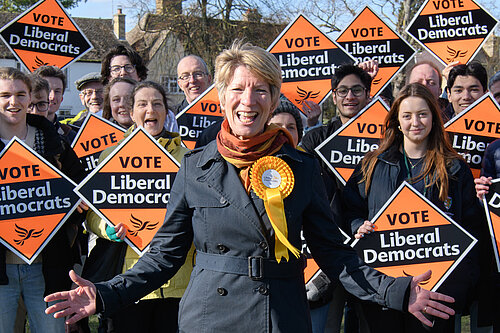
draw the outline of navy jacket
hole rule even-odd
[[[475,292],[480,274],[480,244],[485,241],[486,226],[484,213],[475,197],[475,191],[472,174],[466,163],[462,160],[456,159],[448,169],[449,178],[448,195],[451,200],[451,205],[447,207],[439,199],[439,191],[436,185],[426,192],[427,198],[480,241],[475,246],[440,287],[438,291],[454,297],[456,302],[451,305],[458,313],[464,313],[466,307],[475,296]],[[343,210],[347,225],[351,224],[351,229],[353,236],[365,220],[371,220],[396,190],[406,177],[406,170],[401,170],[399,162],[402,155],[396,146],[390,148],[379,156],[372,177],[372,182],[367,195],[365,193],[365,183],[361,181],[362,177],[359,164],[347,183],[343,195]]]
[[[102,300],[105,314],[113,312],[153,290],[171,277],[182,264],[193,240],[198,253],[207,253],[216,258],[237,258],[247,265],[249,256],[262,257],[284,271],[287,267],[301,261],[290,254],[290,263],[275,264],[274,255],[274,232],[265,211],[264,203],[253,191],[248,195],[241,183],[235,167],[224,160],[217,150],[216,142],[212,142],[205,147],[186,154],[173,185],[165,222],[154,238],[151,248],[131,270],[105,283],[98,283],[97,288]],[[190,282],[181,302],[179,312],[179,332],[307,332],[311,331],[302,269],[292,277],[252,279],[246,274],[235,274],[223,271],[235,268],[231,266],[219,269],[198,264],[194,267]],[[364,265],[353,250],[342,243],[343,239],[332,217],[317,162],[311,155],[299,151],[285,144],[276,155],[284,160],[292,168],[295,178],[295,184],[292,192],[284,201],[288,230],[288,238],[295,247],[300,248],[301,241],[300,234],[302,229],[311,251],[316,261],[332,280],[340,280],[348,290],[357,296],[396,309],[404,308],[410,278],[395,278],[388,277]]]

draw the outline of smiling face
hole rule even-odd
[[[22,80],[12,80],[0,79],[0,135],[2,128],[10,128],[9,132],[15,132],[16,129],[24,129],[26,126],[26,117],[27,109],[31,101],[29,88],[26,85]]]
[[[475,101],[481,97],[485,92],[480,82],[476,77],[469,75],[466,76],[458,75],[455,80],[452,87],[448,90],[449,100],[452,105],[456,115],[462,112],[468,107]]]
[[[82,104],[89,112],[94,113],[98,112],[102,110],[103,104],[103,92],[104,88],[102,83],[94,81],[87,83],[83,86],[79,96],[81,100]]]
[[[351,89],[355,87],[359,87],[366,88],[361,80],[356,74],[351,74],[344,77],[339,83],[336,89],[348,88],[349,90],[346,96],[342,97],[337,93],[334,94],[334,102],[337,107],[342,123],[344,123],[356,115],[368,104],[369,100],[369,94],[365,88],[364,92],[359,96],[355,96]]]
[[[177,73],[178,77],[177,81],[180,88],[184,93],[188,103],[190,103],[202,94],[209,86],[211,81],[211,77],[208,73],[204,65],[197,57],[191,56],[187,56],[180,61],[177,67]]]
[[[428,137],[432,127],[432,113],[427,103],[422,97],[410,96],[401,101],[398,114],[398,118],[401,129],[404,136],[404,142],[405,146],[410,145],[417,146],[422,145],[427,145]]]
[[[49,94],[49,105],[48,116],[47,116],[49,120],[53,121],[56,115],[57,110],[58,111],[63,100],[64,88],[64,83],[60,78],[56,77],[42,77],[48,81],[50,89]]]
[[[224,94],[224,102],[221,101],[221,107],[224,112],[227,119],[233,135],[241,139],[247,139],[257,135],[263,132],[272,112],[276,107],[276,103],[273,105],[271,97],[270,87],[268,83],[248,70],[246,66],[241,65],[236,68]]]
[[[128,56],[124,55],[117,55],[112,58],[110,62],[110,75],[112,78],[121,77],[128,77],[137,81],[141,81],[135,68],[131,62]],[[127,68],[131,68],[128,73]]]
[[[131,126],[133,122],[131,118],[131,112],[130,97],[135,86],[126,82],[116,82],[109,91],[109,98],[111,113],[114,120],[123,127],[127,128]]]
[[[131,115],[134,122],[139,126],[143,127],[147,132],[153,136],[160,134],[163,129],[166,116],[166,107],[164,103],[162,94],[154,88],[148,87],[137,90],[134,99],[133,109]]]

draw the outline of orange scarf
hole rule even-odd
[[[240,169],[239,176],[248,194],[251,186],[249,174],[250,166],[257,160],[262,157],[271,155],[278,151],[285,143],[292,144],[293,140],[288,131],[272,123],[266,127],[264,132],[249,139],[239,139],[232,134],[227,119],[225,119],[217,136],[217,146],[219,152],[225,160]]]

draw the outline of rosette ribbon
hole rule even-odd
[[[252,188],[257,195],[264,201],[265,209],[275,233],[275,258],[279,264],[283,257],[287,262],[289,259],[288,250],[299,259],[300,251],[291,244],[288,239],[288,232],[283,200],[292,192],[294,185],[294,176],[292,170],[282,159],[272,156],[266,156],[257,160],[252,166],[250,172],[250,179]]]

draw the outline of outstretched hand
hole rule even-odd
[[[57,292],[49,295],[44,298],[44,302],[60,301],[44,310],[46,314],[50,314],[54,313],[54,318],[68,317],[65,324],[72,324],[95,313],[96,311],[96,286],[91,282],[82,278],[72,270],[69,273],[71,279],[78,287],[70,291]]]
[[[452,297],[436,292],[432,292],[420,287],[419,283],[428,280],[431,276],[431,272],[430,270],[422,274],[412,278],[408,308],[408,311],[424,324],[431,327],[433,326],[433,323],[425,316],[428,315],[445,319],[449,319],[450,316],[455,314],[454,310],[443,304],[441,302],[453,303],[455,301]]]

